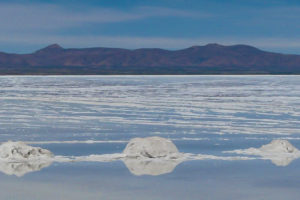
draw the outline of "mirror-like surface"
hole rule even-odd
[[[271,199],[275,200],[288,199],[297,199],[300,195],[299,169],[300,161],[297,157],[280,157],[241,155],[251,159],[219,159],[228,156],[239,156],[235,152],[254,148],[258,149],[276,139],[288,140],[295,148],[300,149],[300,76],[80,76],[40,77],[34,76],[22,77],[0,76],[0,141],[17,140],[24,141],[31,145],[50,150],[55,155],[74,157],[121,153],[130,139],[137,137],[159,136],[171,139],[180,152],[205,155],[210,159],[178,161],[151,161],[120,159],[110,162],[95,162],[87,160],[80,162],[42,162],[10,163],[0,162],[0,199],[6,199],[115,199],[220,199]]]

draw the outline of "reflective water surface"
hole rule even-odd
[[[88,156],[94,154],[112,154],[122,152],[129,140],[135,137],[160,136],[171,139],[176,145],[180,152],[209,155],[217,157],[238,156],[223,152],[239,149],[258,148],[274,139],[284,139],[289,141],[300,150],[299,130],[300,126],[300,76],[84,76],[40,77],[34,76],[22,77],[0,76],[0,141],[15,140],[25,141],[32,145],[48,149],[56,155],[69,156]],[[0,199],[152,199],[268,199],[297,199],[300,195],[299,159],[283,160],[278,163],[262,159],[256,159],[234,160],[211,159],[164,162],[155,162],[136,160],[118,160],[110,162],[102,162],[86,161],[82,162],[6,163],[0,162]]]

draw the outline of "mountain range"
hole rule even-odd
[[[103,74],[197,74],[300,74],[300,55],[293,55],[267,52],[251,46],[245,45],[237,45],[227,46],[216,44],[210,44],[203,46],[193,46],[189,48],[178,50],[167,50],[156,48],[137,49],[133,50],[117,48],[71,48],[67,49],[63,48],[57,44],[54,44],[30,54],[12,54],[0,52],[0,75],[68,75],[84,75],[88,74],[92,75]]]

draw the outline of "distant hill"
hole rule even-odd
[[[48,75],[55,74],[61,75],[68,74],[145,74],[300,74],[300,55],[288,55],[263,51],[254,47],[243,45],[224,46],[217,44],[210,44],[203,46],[195,46],[180,50],[173,51],[155,48],[130,50],[117,48],[101,48],[65,49],[56,44],[54,44],[30,54],[16,54],[0,53],[0,75],[9,75],[42,74]]]

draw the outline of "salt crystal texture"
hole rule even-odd
[[[22,176],[29,172],[38,171],[45,167],[49,166],[52,162],[53,155],[50,151],[37,147],[33,147],[26,144],[22,142],[16,142],[8,141],[0,145],[0,171],[8,175]]]
[[[166,157],[171,159],[174,158],[178,158],[180,154],[177,148],[173,143],[173,142],[167,139],[160,137],[148,137],[146,138],[135,138],[130,140],[123,152],[127,157],[136,158],[159,158]]]
[[[300,156],[300,151],[289,142],[286,140],[273,140],[271,143],[264,145],[259,148],[240,149],[238,150],[230,151],[226,151],[226,153],[234,153],[248,155],[252,155],[261,156],[263,160],[264,159],[267,159],[272,161],[272,163],[278,166],[285,166],[289,165],[292,161],[299,158]]]
[[[271,143],[264,145],[260,148],[260,151],[264,152],[277,153],[289,153],[293,154],[295,153],[299,153],[299,150],[292,145],[291,143],[286,140],[273,140]]]
[[[125,164],[132,174],[137,175],[150,175],[154,176],[172,172],[177,165],[183,161],[183,154],[179,153],[178,149],[173,143],[173,142],[167,139],[160,137],[148,137],[146,138],[135,138],[130,140],[123,152],[126,157],[122,159]]]
[[[20,142],[15,142],[9,141],[0,145],[0,158],[2,161],[15,162],[20,162],[36,160],[41,160],[50,159],[54,156],[53,155],[50,151],[38,147],[34,147],[24,144],[26,143]]]

